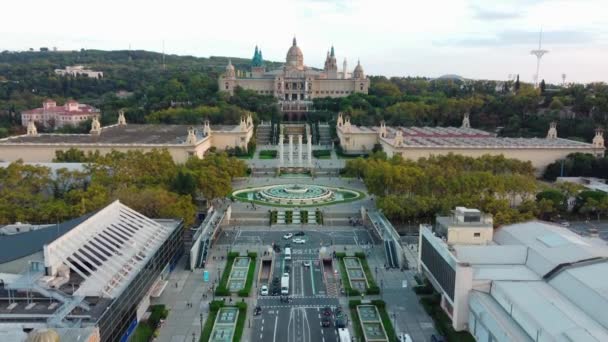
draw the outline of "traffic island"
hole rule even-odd
[[[209,315],[205,323],[200,340],[202,342],[239,342],[243,333],[247,311],[247,305],[244,301],[232,306],[226,306],[224,302],[218,300],[210,303]]]
[[[241,297],[247,297],[250,293],[253,282],[257,253],[251,252],[246,257],[241,257],[238,252],[230,252],[228,254],[226,266],[219,284],[215,291],[215,296],[228,296],[235,292]]]
[[[341,277],[345,292],[349,296],[356,296],[364,293],[368,295],[380,294],[380,290],[373,277],[370,270],[364,253],[357,252],[354,256],[348,256],[344,253],[336,253],[336,257],[338,258],[340,267]]]
[[[373,300],[368,303],[363,303],[359,300],[352,300],[348,302],[354,329],[357,340],[369,342],[379,342],[396,341],[396,335],[391,321],[385,307],[385,302],[381,300]]]

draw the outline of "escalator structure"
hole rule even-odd
[[[391,268],[399,268],[399,264],[397,254],[397,252],[394,245],[394,241],[391,239],[386,239],[385,238],[384,243],[385,254],[387,262],[387,266]]]

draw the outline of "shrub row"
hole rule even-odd
[[[218,312],[220,308],[224,306],[224,302],[221,300],[217,300],[209,303],[209,312],[206,319],[203,330],[202,329],[200,340],[201,342],[205,342],[209,341],[213,328],[214,323]]]
[[[276,158],[277,156],[277,151],[275,150],[261,150],[259,154],[259,155],[261,159],[270,158]]]
[[[353,255],[358,258],[361,264],[363,271],[364,272],[368,282],[368,287],[366,290],[366,295],[376,295],[380,294],[380,289],[375,280],[367,262],[365,252],[357,252]],[[347,254],[343,252],[338,252],[335,256],[339,259],[344,271],[346,271],[346,268],[343,259]],[[356,291],[357,294],[360,294],[359,290],[351,289],[352,291]],[[348,276],[346,279],[349,289],[350,287],[350,283],[348,283]]]
[[[331,155],[331,151],[329,150],[316,150],[312,151],[313,156],[316,158],[330,157]]]
[[[204,326],[201,336],[200,341],[205,342],[209,341],[213,330],[213,326],[219,310],[223,307],[225,307],[225,304],[223,300],[218,300],[210,302],[209,307],[209,313]],[[235,342],[239,342],[243,333],[246,319],[247,315],[247,304],[244,302],[239,302],[234,305],[237,309],[238,307],[239,314],[238,316],[232,341]]]
[[[227,256],[227,262],[223,272],[220,282],[217,287],[215,291],[215,296],[227,296],[231,294],[228,288],[228,281],[232,268],[235,258],[239,256],[239,252],[229,252]]]
[[[346,267],[344,261],[344,259],[345,253],[336,253],[339,262],[340,272],[341,278],[345,293],[348,296],[358,296],[360,295],[360,291],[351,287],[346,271]]]
[[[249,264],[248,271],[244,288],[239,291],[238,292],[238,296],[241,297],[248,297],[251,291],[252,286],[254,278],[256,264],[257,254],[256,252],[249,252],[248,255],[251,259]]]
[[[247,304],[244,302],[239,302],[235,304],[239,311],[239,313],[237,321],[233,338],[233,342],[237,342],[241,341],[241,339],[244,329],[247,316]]]
[[[427,279],[419,278],[415,280],[424,284],[423,285],[414,286],[414,292],[421,296],[419,300],[424,309],[434,321],[436,330],[442,335],[446,337],[448,341],[453,341],[472,342],[476,340],[466,331],[461,332],[457,332],[453,329],[451,320],[440,307],[441,297],[431,286]]]
[[[370,304],[376,306],[380,315],[380,319],[385,329],[387,335],[388,341],[397,341],[396,334],[391,320],[386,310],[386,303],[382,300],[372,300]],[[349,308],[351,312],[352,321],[355,334],[358,340],[364,341],[364,335],[362,326],[356,309],[358,305],[362,304],[360,300],[350,300],[349,303]]]

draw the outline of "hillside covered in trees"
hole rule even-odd
[[[21,132],[19,114],[22,110],[39,107],[44,98],[54,98],[61,104],[70,97],[102,109],[102,124],[113,123],[116,119],[118,110],[124,107],[128,121],[134,122],[199,124],[203,118],[210,118],[213,123],[233,123],[247,111],[254,112],[255,120],[280,120],[273,97],[258,95],[250,91],[240,90],[231,98],[217,89],[217,77],[224,69],[228,61],[227,57],[204,58],[170,55],[164,57],[159,53],[140,51],[114,51],[83,50],[70,52],[0,52],[0,136]],[[538,89],[519,81],[502,82],[477,80],[371,76],[371,87],[368,95],[356,94],[340,99],[315,99],[316,111],[309,116],[310,121],[333,121],[338,110],[350,113],[353,123],[371,125],[383,120],[392,125],[460,125],[463,113],[470,112],[472,126],[510,136],[545,136],[550,121],[557,121],[560,136],[589,142],[596,126],[606,127],[608,122],[608,85],[602,83],[585,85],[571,84],[567,86],[545,85]],[[104,78],[68,77],[55,75],[54,69],[71,65],[84,65],[88,68],[104,72]],[[250,59],[230,58],[238,71],[250,70]],[[266,62],[267,69],[279,67],[280,63]],[[80,131],[88,131],[88,125],[84,124]]]

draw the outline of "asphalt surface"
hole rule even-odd
[[[339,340],[332,318],[332,326],[325,328],[321,327],[322,309],[328,306],[335,308],[339,305],[336,297],[328,296],[322,272],[322,266],[318,259],[318,243],[329,235],[311,233],[307,232],[304,238],[308,241],[300,246],[291,242],[292,255],[290,260],[285,260],[284,249],[275,256],[274,268],[272,277],[280,278],[288,266],[290,276],[289,303],[283,302],[279,296],[261,296],[257,297],[257,303],[262,309],[262,314],[253,318],[252,339],[256,341],[289,342],[331,342]],[[243,238],[248,244],[250,237],[257,236],[263,241],[281,241],[281,246],[288,242],[282,238],[282,232],[249,232],[242,231],[240,236],[236,238],[236,243]],[[355,243],[356,233],[345,239],[351,238],[351,243]],[[310,266],[304,266],[304,261],[310,262]]]
[[[321,246],[340,245],[357,245],[359,246],[373,243],[373,238],[368,230],[364,228],[336,229],[319,228],[312,230],[304,228],[306,244],[298,246],[304,248],[317,248]],[[285,243],[291,243],[293,247],[297,246],[290,240],[286,240],[282,237],[287,233],[294,233],[299,230],[284,230],[280,229],[274,230],[269,230],[265,227],[266,230],[255,230],[223,229],[219,238],[217,244],[222,245],[266,245],[270,246],[274,243],[284,246]]]

